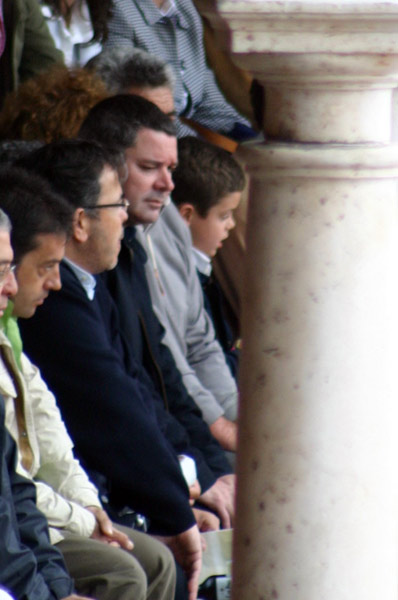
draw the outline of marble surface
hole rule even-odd
[[[247,169],[251,177],[244,288],[242,377],[239,429],[237,517],[234,543],[233,600],[397,600],[397,520],[398,392],[396,361],[398,349],[398,238],[397,205],[398,149],[393,140],[392,97],[398,83],[398,2],[354,2],[222,0],[206,3],[209,17],[219,26],[220,43],[228,44],[236,62],[251,72],[265,86],[265,131],[267,142],[245,147]]]

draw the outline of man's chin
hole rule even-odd
[[[118,262],[118,255],[114,260],[114,261],[108,263],[108,264],[101,272],[107,271],[111,270],[115,268]]]
[[[28,307],[26,306],[22,307],[18,307],[17,303],[14,307],[13,312],[13,316],[17,318],[27,319],[33,317],[36,311],[37,306],[32,306]]]
[[[161,207],[151,208],[148,207],[146,211],[142,214],[142,218],[140,220],[141,224],[145,225],[149,225],[156,222],[159,218],[161,214],[163,208],[163,204]]]

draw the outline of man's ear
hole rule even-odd
[[[75,211],[73,218],[73,238],[78,242],[82,243],[86,242],[89,236],[89,219],[84,209],[79,207]]]
[[[190,225],[194,214],[195,210],[193,205],[189,203],[184,203],[178,206],[179,213],[189,226]]]

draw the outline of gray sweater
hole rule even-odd
[[[204,308],[202,291],[192,256],[192,243],[189,229],[180,216],[174,204],[170,203],[164,210],[157,223],[144,231],[137,232],[137,237],[147,251],[148,257],[146,272],[154,309],[156,314],[166,330],[164,341],[170,348],[188,391],[202,411],[205,420],[210,426],[220,415],[235,421],[237,414],[237,387],[228,367],[222,350],[215,338],[213,326]]]

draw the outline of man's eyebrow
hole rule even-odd
[[[158,166],[164,164],[162,163],[164,162],[149,158],[142,158],[138,160],[139,164],[148,164],[152,166]]]
[[[54,258],[51,258],[44,260],[39,264],[42,265],[53,264],[60,263],[62,259]]]

